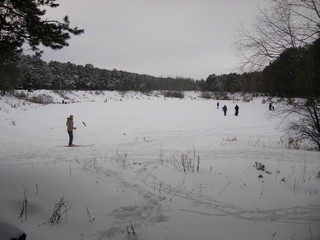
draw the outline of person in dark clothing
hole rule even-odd
[[[238,116],[239,112],[239,106],[237,104],[235,107],[235,116]]]
[[[219,102],[217,102],[217,109],[219,109]]]
[[[224,111],[224,116],[226,116],[227,108],[227,106],[225,104],[222,109],[223,113]]]
[[[73,115],[71,115],[67,118],[66,127],[67,125],[67,130],[69,137],[69,142],[68,146],[71,147],[73,146],[73,130],[77,128],[74,127],[73,119]]]
[[[270,101],[269,105],[269,109],[270,111],[274,111],[275,109],[275,108]]]

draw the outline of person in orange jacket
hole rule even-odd
[[[73,116],[74,115],[70,115],[67,119],[66,126],[67,126],[67,130],[69,137],[69,142],[68,146],[71,147],[73,146],[73,130],[77,128],[74,127]]]

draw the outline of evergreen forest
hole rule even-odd
[[[110,70],[97,68],[90,64],[84,66],[71,63],[62,63],[55,61],[46,62],[41,59],[41,55],[37,54],[33,55],[14,54],[10,58],[0,59],[0,87],[3,94],[7,91],[18,89],[23,89],[82,90],[98,90],[137,91],[145,92],[155,90],[187,91],[194,90],[214,92],[228,92],[263,93],[273,96],[296,97],[311,97],[320,95],[320,38],[311,44],[304,47],[292,48],[287,49],[275,60],[271,62],[261,71],[238,73],[233,73],[217,75],[213,73],[205,79],[196,79],[177,77],[157,77],[144,74],[133,73],[115,69]]]

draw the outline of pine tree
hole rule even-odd
[[[70,27],[70,23],[67,16],[60,22],[56,20],[45,19],[44,16],[47,11],[42,8],[47,7],[54,8],[60,6],[53,0],[1,0],[0,5],[0,53],[3,54],[17,50],[21,50],[23,44],[27,44],[35,51],[39,50],[38,47],[42,43],[45,47],[49,47],[53,49],[60,49],[68,45],[67,41],[70,37],[70,34],[77,35],[83,33],[85,30]]]
[[[54,49],[60,49],[68,45],[67,41],[70,37],[70,34],[79,35],[85,31],[76,27],[72,28],[71,29],[69,20],[67,16],[60,22],[56,20],[45,19],[44,16],[46,12],[45,7],[55,8],[60,5],[54,2],[57,0],[0,0],[0,75],[1,73],[0,87],[3,95],[6,91],[14,89],[18,83],[19,75],[18,77],[16,66],[23,46],[29,46],[33,51],[40,52],[38,46],[41,44],[46,47]],[[24,78],[29,76],[24,74]]]

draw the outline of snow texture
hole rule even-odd
[[[316,152],[290,148],[281,131],[281,120],[277,115],[277,106],[272,118],[265,98],[259,97],[247,103],[239,100],[220,101],[220,106],[228,105],[227,117],[216,106],[217,100],[200,99],[198,92],[187,92],[184,99],[165,98],[157,93],[148,95],[132,92],[123,93],[113,92],[56,92],[40,90],[30,93],[19,91],[20,96],[43,104],[34,103],[11,96],[0,96],[0,240],[6,240],[25,232],[30,240],[47,239],[89,240],[116,239],[156,240],[233,239],[241,240],[256,239],[306,240],[320,238],[320,198],[319,191],[320,153]],[[68,140],[65,123],[70,114],[74,115],[75,126],[74,141],[80,147],[66,147]],[[49,221],[59,200],[64,200],[59,223],[53,223]],[[239,116],[234,116],[235,103],[240,107]]]

